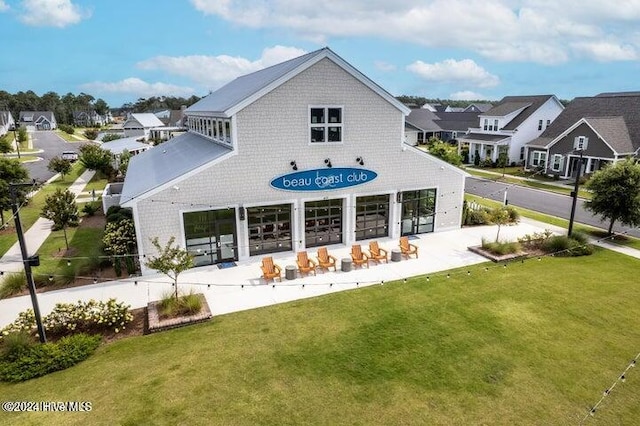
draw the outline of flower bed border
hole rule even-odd
[[[202,302],[202,308],[200,312],[196,314],[188,316],[182,316],[164,319],[160,319],[158,307],[161,301],[150,302],[147,307],[147,317],[148,325],[145,331],[146,334],[163,331],[188,325],[207,321],[212,318],[212,315],[205,296],[201,293],[197,294]]]
[[[487,250],[483,249],[481,245],[477,246],[471,246],[467,247],[469,251],[480,255],[489,259],[494,262],[510,261],[511,260],[529,256],[528,252],[521,251],[517,253],[514,253],[502,255],[496,255],[492,253]]]

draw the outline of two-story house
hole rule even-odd
[[[89,127],[90,126],[103,126],[109,123],[109,117],[110,113],[103,115],[98,114],[95,110],[90,110],[88,111],[77,111],[73,113],[73,117],[74,123],[77,126]]]
[[[131,113],[123,124],[124,134],[125,137],[138,137],[143,138],[148,141],[153,130],[164,127],[164,123],[153,113]]]
[[[487,111],[479,114],[479,128],[469,128],[469,133],[458,138],[460,146],[467,145],[469,150],[469,163],[481,162],[488,159],[495,163],[502,152],[508,156],[508,163],[522,164],[525,159],[525,145],[542,134],[542,133],[565,108],[554,95],[538,95],[536,96],[507,96]]]
[[[526,168],[532,170],[536,169],[545,174],[568,178],[574,175],[582,157],[580,174],[590,174],[609,164],[630,157],[640,158],[640,92],[624,92],[620,93],[605,93],[592,97],[575,98],[540,137],[527,144],[527,152]]]
[[[13,116],[10,111],[0,111],[0,137],[8,133],[9,131],[14,129],[15,123]]]
[[[328,48],[324,48],[238,78],[186,109],[188,132],[131,159],[120,199],[121,206],[132,208],[140,255],[155,253],[149,238],[156,237],[164,244],[171,237],[194,255],[197,266],[244,259],[267,253],[299,251],[318,246],[347,245],[363,240],[441,231],[460,227],[465,172],[404,143],[404,118],[411,111],[391,95]]]

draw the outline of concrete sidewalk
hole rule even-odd
[[[29,255],[35,253],[49,236],[51,232],[52,221],[40,217],[25,233],[25,241]],[[0,259],[0,267],[2,271],[14,272],[23,270],[22,258],[19,244],[17,241]],[[81,194],[84,188],[96,172],[87,170],[70,185],[69,190],[77,197]]]
[[[487,262],[486,258],[469,251],[466,247],[481,244],[482,238],[495,239],[497,226],[481,226],[436,233],[423,234],[409,241],[419,247],[419,258],[377,265],[373,264],[367,269],[355,269],[349,272],[342,271],[319,273],[315,276],[299,277],[293,280],[284,279],[286,265],[295,265],[295,253],[273,254],[274,262],[283,268],[283,280],[275,283],[266,283],[261,279],[260,256],[246,261],[236,262],[236,266],[220,269],[215,265],[190,269],[179,276],[179,290],[186,292],[192,290],[205,294],[213,315],[218,315],[265,306],[388,282],[437,272]],[[151,301],[159,300],[163,295],[173,290],[169,279],[163,275],[146,276],[40,293],[38,298],[43,316],[51,311],[56,303],[95,299],[102,300],[113,298],[137,308],[145,307]],[[14,321],[19,312],[32,308],[29,295],[0,300],[0,328]],[[524,219],[519,225],[501,227],[501,239],[514,240],[518,237],[551,228],[546,224]],[[340,245],[329,247],[329,252],[338,258],[349,258],[350,248]],[[397,246],[397,240],[379,239],[380,246],[390,251]],[[316,250],[308,249],[310,257],[315,259]],[[637,250],[634,256],[640,258]]]

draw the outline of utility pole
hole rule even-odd
[[[32,303],[40,342],[45,344],[46,340],[45,330],[42,321],[37,298],[35,285],[32,274],[31,266],[39,266],[39,255],[28,256],[26,245],[19,215],[19,211],[17,201],[17,188],[28,186],[32,187],[34,183],[9,183],[12,200],[12,211],[14,218],[17,236],[20,245],[22,258],[28,287]]]
[[[19,160],[21,158],[19,146],[20,145],[19,136],[19,126],[15,121],[14,124],[14,136],[16,145],[16,149],[18,157]]]
[[[572,199],[572,206],[570,214],[570,219],[568,229],[568,234],[569,238],[572,235],[574,219],[578,195],[579,186],[579,182],[583,160],[583,150],[580,150],[579,163],[578,161],[577,167],[576,178],[573,192],[571,193]]]

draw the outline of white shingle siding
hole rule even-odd
[[[404,136],[404,118],[403,113],[328,59],[324,59],[242,110],[234,117],[237,145],[235,155],[182,180],[163,190],[155,193],[137,203],[138,232],[142,235],[140,253],[150,253],[149,238],[158,236],[163,243],[173,236],[184,245],[184,239],[181,216],[184,211],[203,210],[229,207],[250,206],[288,202],[294,203],[298,220],[303,217],[304,201],[328,198],[347,198],[345,229],[353,228],[353,206],[356,195],[392,194],[391,237],[399,236],[400,206],[395,204],[395,192],[402,190],[437,188],[435,231],[459,227],[464,184],[464,173],[401,142]],[[291,172],[290,161],[296,160],[299,170],[325,167],[323,159],[330,158],[334,167],[356,167],[356,157],[364,157],[364,168],[378,172],[378,178],[370,183],[341,190],[295,193],[271,188],[270,181],[276,176]],[[343,105],[343,143],[309,144],[309,105]],[[238,239],[240,260],[248,256],[246,222],[239,221]],[[294,229],[295,235],[304,242],[304,230]],[[344,243],[353,242],[354,234],[345,233]]]

